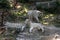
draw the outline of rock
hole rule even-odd
[[[5,25],[6,28],[15,28],[19,29],[20,28],[22,32],[24,30],[25,24],[23,23],[16,23],[6,22]]]
[[[60,35],[56,34],[51,34],[53,35],[45,36],[41,37],[41,40],[58,40],[59,39],[60,40]]]
[[[39,6],[44,9],[44,8],[48,9],[46,8],[53,8],[57,6],[56,3],[56,1],[48,1],[46,2],[36,2],[36,6],[38,7]]]

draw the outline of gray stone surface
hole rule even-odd
[[[33,33],[25,32],[21,32],[23,33],[18,34],[17,38],[19,39],[17,40],[58,40],[54,38],[56,37],[54,37],[55,35],[53,34],[58,33],[56,34],[60,35],[60,28],[52,27],[47,27],[46,29],[45,27],[45,32],[43,33],[40,31],[36,31]],[[60,40],[60,36],[58,37],[59,39]]]
[[[49,26],[44,27],[45,31],[44,32],[38,31],[34,31],[36,32],[30,33],[28,32],[29,28],[26,28],[22,33],[21,31],[18,35],[17,33],[16,40],[53,40],[54,39],[55,40],[55,35],[53,34],[58,33],[56,34],[60,35],[60,28],[55,27],[54,25],[51,25]],[[60,36],[56,38],[59,38],[59,40],[60,40],[60,37]]]

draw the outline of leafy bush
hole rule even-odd
[[[10,9],[10,6],[8,1],[6,0],[0,0],[0,8],[6,9]]]

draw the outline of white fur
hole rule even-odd
[[[21,23],[15,23],[7,22],[5,23],[6,27],[18,28],[21,28],[22,32],[24,30],[25,26],[25,24]]]
[[[39,13],[41,16],[41,12],[42,14],[44,13],[38,10],[29,10],[27,14],[30,20],[32,20],[33,16],[37,21],[38,22],[39,22],[38,15],[39,17]]]
[[[34,23],[32,22],[28,19],[26,19],[26,23],[30,26],[29,32],[33,32],[31,31],[35,28],[38,29],[42,29],[42,32],[44,32],[44,25],[43,25],[40,23]]]
[[[42,32],[44,32],[44,27],[43,29],[44,26],[39,23],[31,23],[30,26],[30,31],[31,33],[34,28],[42,29]]]

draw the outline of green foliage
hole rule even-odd
[[[8,1],[6,0],[0,0],[0,3],[6,3]]]
[[[27,5],[23,5],[22,8],[19,8],[23,10],[17,10],[13,12],[14,11],[11,11],[14,15],[19,16],[26,16],[26,10],[28,10],[28,9]]]
[[[10,14],[7,18],[8,21],[14,21],[16,19],[16,15],[12,14]]]
[[[28,0],[17,0],[17,2],[24,3],[26,3],[30,1]]]
[[[6,9],[10,9],[10,6],[8,1],[6,0],[0,0],[0,8]]]
[[[19,10],[12,10],[10,11],[11,15],[10,13],[9,16],[7,18],[8,21],[12,21],[17,20],[19,21],[23,19],[24,21],[24,19],[27,15],[26,11],[24,11],[28,9],[28,6],[27,5],[23,5],[20,9],[19,7]],[[21,19],[21,17],[22,17],[22,18]]]

